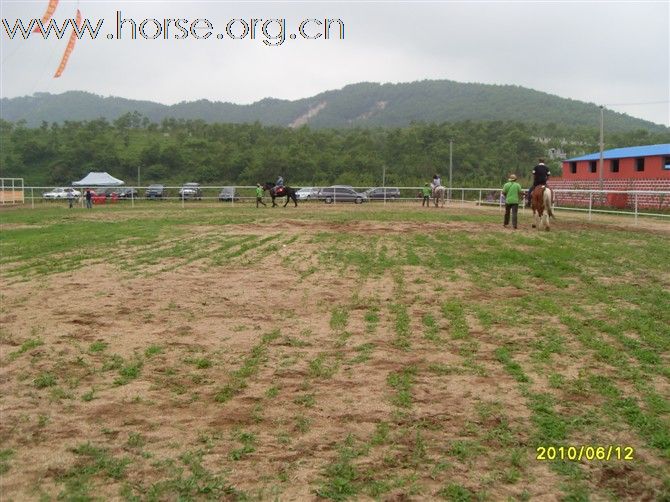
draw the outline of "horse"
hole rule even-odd
[[[275,199],[277,196],[275,193],[275,188],[284,188],[284,194],[278,196],[286,195],[286,201],[283,207],[286,207],[289,201],[293,200],[296,208],[298,206],[297,202],[296,189],[286,186],[280,187],[276,187],[274,183],[266,182],[262,187],[264,191],[269,191],[272,201],[272,207],[276,207],[279,206],[275,203]]]
[[[446,188],[443,186],[436,186],[438,187],[433,187],[432,192],[435,207],[438,207],[440,204],[442,208],[445,206],[445,196]]]
[[[552,207],[553,201],[553,191],[544,185],[538,185],[533,191],[531,195],[531,207],[533,212],[534,220],[532,227],[540,229],[544,227],[546,231],[550,231],[549,218],[555,218]]]

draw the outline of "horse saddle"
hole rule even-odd
[[[285,195],[286,191],[285,187],[281,186],[278,186],[277,188],[276,186],[274,192],[276,196],[281,196]]]

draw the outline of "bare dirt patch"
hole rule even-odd
[[[354,460],[363,479],[389,483],[383,497],[430,499],[455,479],[473,491],[484,491],[493,499],[527,495],[548,500],[559,498],[561,479],[545,465],[530,459],[529,436],[534,425],[521,388],[495,359],[495,351],[504,341],[532,345],[531,333],[509,327],[484,328],[471,314],[466,315],[467,338],[456,340],[440,306],[452,299],[495,304],[523,294],[515,288],[478,289],[462,270],[453,270],[448,281],[419,266],[398,267],[405,284],[400,288],[390,270],[370,277],[319,261],[314,235],[323,232],[378,236],[458,231],[483,232],[497,231],[501,225],[448,221],[448,209],[443,223],[366,221],[334,222],[292,219],[273,223],[195,226],[195,235],[216,234],[297,237],[285,248],[279,238],[224,258],[218,267],[205,259],[163,258],[133,274],[119,269],[133,254],[112,250],[106,264],[85,264],[81,270],[3,285],[0,385],[0,441],[11,453],[0,489],[16,500],[69,494],[68,479],[99,469],[85,481],[100,497],[116,499],[124,485],[144,496],[153,484],[170,480],[173,486],[188,486],[186,475],[201,473],[195,484],[211,482],[216,472],[234,488],[264,499],[310,500],[327,480],[328,467],[338,462],[348,441],[369,447]],[[621,487],[607,470],[593,473],[593,483],[626,497],[629,484],[649,490],[639,472],[620,474],[631,482]],[[399,319],[391,304],[408,304],[407,348],[397,346]],[[555,369],[571,377],[582,366],[564,355],[554,357]],[[526,461],[518,460],[519,478],[507,471],[513,446],[526,452]],[[389,381],[406,371],[409,393],[403,396]],[[435,319],[436,337],[428,340],[422,320],[427,313]],[[82,453],[86,444],[105,452],[97,465]],[[347,314],[344,326],[337,327],[331,318],[338,308]],[[515,357],[526,369],[534,364],[526,357]],[[534,391],[550,391],[539,377]],[[404,252],[389,243],[389,257]],[[119,472],[111,470],[115,460],[125,465]],[[489,416],[481,412],[484,406],[497,407]],[[371,311],[380,317],[370,329]],[[372,488],[361,489],[356,496],[370,495]],[[494,434],[513,437],[506,444]]]

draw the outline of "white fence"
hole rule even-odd
[[[583,190],[555,189],[556,210],[587,212],[590,220],[592,215],[597,213],[627,215],[637,218],[643,216],[670,218],[670,191],[610,190]],[[255,186],[201,186],[201,193],[198,197],[180,195],[181,186],[164,186],[165,192],[163,196],[147,197],[147,187],[98,187],[92,189],[100,194],[109,191],[108,195],[93,196],[93,204],[129,204],[133,207],[137,204],[145,205],[161,200],[167,203],[180,203],[184,208],[198,201],[219,201],[230,205],[255,203]],[[465,206],[472,205],[505,207],[500,188],[476,188],[456,187],[446,191],[446,205],[451,206]],[[394,194],[386,197],[381,196],[373,199],[364,199],[365,202],[388,204],[416,202],[420,204],[422,200],[421,187],[394,187]],[[68,203],[66,198],[54,199],[45,199],[43,193],[52,190],[53,187],[21,187],[24,202],[29,202],[33,208],[38,204],[51,203],[59,201]],[[323,203],[323,198],[311,197],[298,202]],[[363,195],[370,187],[351,187]],[[126,189],[127,196],[121,197],[113,193]],[[77,198],[77,204],[84,205],[83,189],[82,196]],[[335,196],[332,201],[336,204],[345,202]],[[278,197],[277,202],[281,200],[283,205],[284,197]],[[264,199],[270,199],[266,191]]]
[[[9,204],[17,204],[24,203],[24,178],[0,178],[0,202],[2,205]]]

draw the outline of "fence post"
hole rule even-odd
[[[590,222],[592,219],[592,210],[593,196],[593,192],[589,192],[589,203],[588,218]]]
[[[184,202],[184,192],[182,188],[181,198],[182,200],[182,210],[185,207]]]
[[[635,223],[637,226],[638,218],[638,194],[639,193],[635,192]]]
[[[462,190],[461,207],[465,206],[464,205],[464,197],[465,191],[463,188]]]
[[[479,205],[481,208],[482,204],[482,191],[480,188],[479,193]]]
[[[35,188],[31,187],[31,208],[34,209],[34,189]]]

